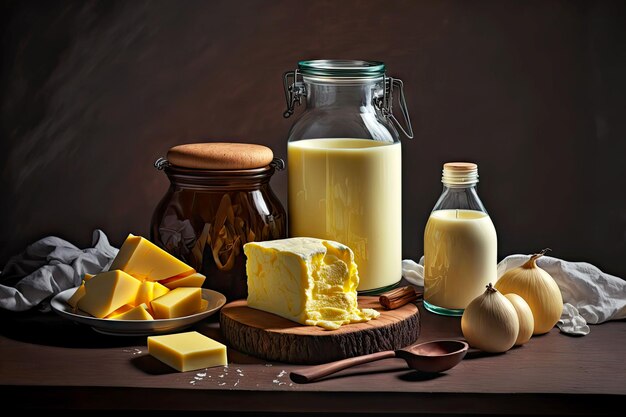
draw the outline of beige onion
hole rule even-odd
[[[533,334],[534,328],[534,320],[532,312],[529,306],[521,296],[513,293],[509,293],[504,295],[511,303],[515,309],[518,317],[519,327],[518,335],[515,344],[517,346],[522,345],[530,340]]]
[[[513,293],[522,297],[527,303],[531,309],[534,320],[534,327],[533,334],[537,335],[549,332],[559,320],[561,316],[563,308],[562,296],[559,288],[554,279],[547,272],[536,265],[536,260],[544,255],[545,251],[533,255],[526,263],[519,267],[511,269],[504,273],[496,283],[495,288],[504,294]]]
[[[473,347],[486,352],[500,353],[509,350],[516,342],[519,330],[519,322],[517,313],[510,301],[489,283],[485,292],[477,297],[465,308],[461,321],[462,332],[468,343]]]

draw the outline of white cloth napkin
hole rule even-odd
[[[606,321],[626,318],[626,281],[618,277],[603,272],[593,265],[583,262],[571,262],[548,256],[543,256],[537,260],[537,265],[546,271],[554,278],[560,289],[563,297],[564,305],[562,316],[557,325],[562,332],[573,335],[587,335],[590,331],[588,324],[599,324]],[[403,275],[406,280],[414,285],[424,287],[424,259],[423,255],[418,263],[409,259],[403,260],[402,265]],[[526,262],[531,256],[515,254],[508,256],[499,263],[497,271],[498,278],[508,270],[519,266]]]
[[[0,308],[13,311],[24,311],[38,306],[44,311],[49,309],[48,301],[50,297],[64,290],[80,285],[85,273],[95,274],[107,269],[119,250],[110,245],[106,235],[100,230],[94,230],[93,235],[93,247],[81,249],[63,239],[53,236],[48,236],[37,241],[28,246],[25,251],[11,258],[1,273],[0,278]]]

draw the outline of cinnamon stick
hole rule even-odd
[[[416,301],[422,294],[417,292],[412,286],[406,286],[391,290],[380,295],[379,300],[380,304],[387,309],[395,309],[400,307],[410,302]]]

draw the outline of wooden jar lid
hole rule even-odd
[[[468,162],[448,162],[444,164],[444,170],[459,171],[470,171],[477,170],[477,164]]]
[[[216,169],[220,170],[237,169],[250,169],[264,167],[271,163],[273,159],[273,153],[271,149],[265,146],[256,144],[215,142],[208,142],[206,143],[197,143],[178,145],[171,148],[167,154],[167,160],[173,165],[189,168],[200,169]]]

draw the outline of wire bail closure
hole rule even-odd
[[[408,139],[413,139],[414,135],[412,127],[404,93],[403,84],[402,80],[384,75],[384,81],[383,96],[374,97],[374,105],[382,114],[387,119],[405,135]],[[406,130],[395,116],[393,113],[393,92],[395,87],[399,90],[399,103],[401,112],[405,122],[406,122]]]
[[[285,169],[286,165],[285,161],[282,158],[276,157],[275,156],[270,164],[270,166],[274,167],[277,171],[282,171]]]
[[[170,166],[170,164],[168,160],[164,157],[159,157],[154,163],[154,167],[158,170],[162,170],[165,168]]]
[[[412,139],[414,135],[406,102],[402,80],[384,75],[384,86],[382,96],[375,96],[373,100],[375,106],[388,121],[402,132],[407,138]],[[301,105],[302,99],[306,94],[306,88],[300,71],[297,69],[292,71],[288,71],[283,74],[283,83],[287,108],[283,115],[284,118],[288,118],[293,115],[296,104]],[[399,103],[401,112],[406,125],[406,130],[393,113],[393,101],[394,89],[397,89],[399,93]]]
[[[289,118],[294,112],[295,103],[296,104],[300,105],[302,101],[302,97],[306,95],[306,89],[301,77],[299,69],[292,71],[288,71],[284,73],[283,78],[284,89],[287,107],[287,109],[283,114],[283,118]],[[297,79],[300,75],[300,80]]]

